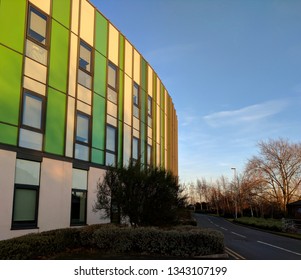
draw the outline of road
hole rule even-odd
[[[226,250],[231,259],[263,260],[301,260],[301,241],[296,239],[280,236],[263,231],[252,229],[234,224],[222,218],[201,214],[195,214],[195,218],[199,227],[206,228],[211,228],[223,232]]]

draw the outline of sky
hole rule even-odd
[[[293,142],[301,142],[301,0],[140,0],[90,0],[138,50],[153,68],[160,78],[171,96],[178,116],[179,142],[179,173],[180,183],[190,183],[202,178],[213,181],[223,175],[229,178],[233,177],[233,167],[240,174],[250,158],[258,154],[257,142],[272,139],[285,138]]]

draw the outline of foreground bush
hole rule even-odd
[[[220,232],[209,230],[203,230],[195,227],[189,226],[176,227],[167,229],[151,228],[141,228],[119,227],[111,225],[95,225],[85,227],[78,229],[65,229],[37,234],[32,234],[4,241],[0,241],[0,259],[35,259],[46,258],[65,251],[80,248],[90,248],[97,249],[106,254],[111,253],[116,253],[153,256],[186,257],[204,256],[205,255],[223,253],[224,249],[223,236]]]

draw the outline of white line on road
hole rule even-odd
[[[245,238],[246,238],[246,236],[236,233],[232,231],[231,233],[238,236]]]
[[[260,241],[256,241],[259,243],[269,246],[282,250],[287,252],[295,254],[301,256],[301,254],[287,249],[280,247],[267,243]]]
[[[223,227],[220,228],[226,231],[229,230]]]

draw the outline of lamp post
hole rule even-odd
[[[236,169],[237,168],[233,167],[230,169],[233,170],[234,174],[234,180],[233,180],[235,196],[234,200],[235,206],[235,219],[237,219],[237,210],[238,212],[237,205],[237,180]]]

